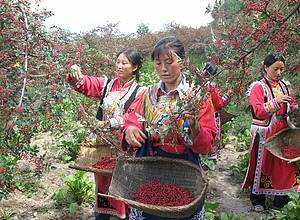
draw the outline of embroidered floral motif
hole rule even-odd
[[[131,211],[129,215],[129,220],[140,220],[147,219],[147,218],[143,216],[143,211],[137,210],[139,209],[131,208]],[[201,210],[202,211],[198,211],[200,212],[194,214],[190,220],[204,220],[205,214],[205,212],[204,205]]]
[[[267,188],[265,189],[273,188],[272,185],[270,177],[265,175],[262,173],[261,174],[261,181],[260,179],[261,184],[260,184],[262,188]]]

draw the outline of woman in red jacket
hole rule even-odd
[[[67,80],[75,90],[89,97],[96,97],[100,99],[100,105],[96,116],[99,121],[98,126],[102,128],[107,127],[119,134],[117,129],[121,130],[128,115],[129,112],[136,108],[136,99],[141,96],[143,90],[137,83],[139,76],[139,71],[142,66],[143,60],[139,53],[133,49],[126,49],[118,54],[115,66],[116,76],[111,81],[105,77],[95,77],[82,74],[80,68],[76,65],[71,66],[71,73],[67,75]],[[109,219],[110,215],[117,216],[122,219],[126,217],[126,207],[124,203],[111,199],[106,198],[98,195],[98,192],[102,193],[106,193],[112,177],[96,174],[95,173],[96,189],[95,220],[100,220]]]
[[[271,136],[283,129],[289,127],[290,123],[287,113],[299,107],[292,95],[291,87],[290,83],[282,78],[285,65],[285,59],[279,53],[271,53],[264,58],[263,67],[263,78],[259,81],[254,82],[250,87],[248,93],[251,106],[253,120],[251,126],[252,141],[250,150],[250,160],[246,176],[242,188],[246,188],[251,187],[250,199],[254,207],[255,211],[259,212],[265,210],[265,195],[274,195],[273,208],[281,208],[289,201],[285,192],[292,191],[300,192],[300,172],[295,163],[288,163],[276,157],[267,150],[264,145],[264,141]]]
[[[139,103],[136,107],[135,111],[130,114],[126,121],[124,132],[125,138],[123,147],[126,149],[133,149],[137,150],[136,156],[160,156],[188,160],[199,166],[199,153],[206,153],[211,149],[216,133],[216,129],[212,110],[208,100],[204,101],[202,108],[192,112],[188,109],[182,112],[181,117],[176,118],[175,122],[180,130],[172,130],[165,134],[164,140],[156,133],[149,134],[152,145],[144,145],[146,138],[145,129],[150,127],[160,129],[162,129],[170,123],[172,116],[181,111],[178,103],[190,88],[181,70],[181,65],[178,58],[185,60],[185,51],[181,42],[175,37],[166,37],[159,40],[156,44],[152,53],[152,57],[156,71],[160,78],[159,83],[148,88],[140,99]],[[159,220],[163,218],[149,214],[137,209],[132,208],[128,219],[142,220]],[[204,219],[204,201],[202,201],[196,212],[189,217],[183,219]],[[183,137],[183,132],[187,132],[187,136]]]
[[[215,116],[215,120],[217,129],[217,134],[213,148],[209,153],[208,155],[208,159],[217,159],[218,154],[219,150],[223,148],[222,139],[222,116],[221,112],[222,108],[223,108],[229,104],[231,96],[232,91],[228,88],[226,94],[222,96],[218,87],[215,82],[212,82],[208,79],[216,75],[217,71],[217,67],[215,64],[211,63],[207,63],[203,69],[203,73],[207,76],[208,82],[206,84],[206,88],[207,94]]]

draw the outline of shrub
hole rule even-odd
[[[52,198],[54,199],[56,205],[61,208],[66,207],[69,209],[70,213],[75,213],[74,209],[84,203],[91,203],[93,200],[93,182],[88,180],[83,171],[76,171],[76,173],[72,176],[66,176],[64,179],[66,186],[61,189],[57,192],[53,194]],[[75,205],[76,202],[78,206]]]

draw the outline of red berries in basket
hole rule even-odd
[[[293,159],[299,157],[300,157],[300,146],[289,145],[281,149],[282,155],[285,158],[289,159]]]
[[[101,160],[97,161],[97,163],[91,166],[97,169],[106,170],[113,170],[115,168],[116,164],[116,158],[114,157],[103,157]]]
[[[134,194],[135,198],[135,200],[142,203],[155,205],[162,206],[179,206],[188,204],[193,201],[193,197],[191,193],[186,189],[182,187],[171,184],[162,183],[159,181],[152,181],[148,182],[142,183]]]

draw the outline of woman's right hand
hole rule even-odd
[[[75,64],[76,65],[72,65],[71,68],[70,74],[69,74],[72,81],[76,81],[76,82],[80,81],[83,77],[83,73],[82,75],[81,70],[79,66]]]
[[[287,95],[282,95],[278,96],[275,98],[278,104],[279,103],[288,103],[292,101],[292,97],[291,97]]]
[[[125,139],[127,143],[131,146],[136,147],[141,147],[143,143],[145,143],[146,136],[140,129],[135,126],[129,126],[125,131]]]

